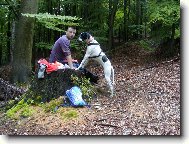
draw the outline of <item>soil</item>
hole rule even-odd
[[[31,117],[14,120],[8,119],[2,111],[0,113],[0,134],[3,135],[181,135],[181,128],[180,113],[181,109],[180,100],[180,59],[179,57],[163,60],[158,60],[154,59],[154,56],[149,53],[142,50],[136,46],[132,46],[132,47],[119,49],[119,51],[115,51],[114,55],[110,58],[115,71],[115,95],[111,99],[106,91],[106,85],[103,79],[103,72],[101,66],[93,65],[87,67],[93,72],[97,74],[101,78],[98,87],[101,87],[101,91],[97,98],[92,101],[90,108],[86,107],[80,108],[63,108],[66,109],[75,109],[79,115],[77,118],[70,120],[62,120],[60,116],[56,113],[44,113],[38,108],[38,114]]]

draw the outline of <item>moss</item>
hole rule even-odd
[[[60,97],[57,99],[52,100],[49,102],[47,102],[42,105],[43,109],[44,107],[45,112],[54,112],[56,106],[58,106],[63,103],[63,99],[64,98]]]
[[[77,110],[76,110],[72,108],[62,108],[58,110],[58,112],[61,116],[61,117],[64,121],[68,121],[69,120],[78,118],[79,114],[78,114]]]
[[[21,117],[28,117],[32,115],[34,111],[34,109],[29,105],[25,102],[24,103],[24,99],[23,99],[19,102],[18,103],[18,104],[14,106],[6,112],[7,116],[14,119],[19,119]]]
[[[27,106],[22,108],[20,112],[20,117],[27,117],[32,116],[35,111],[36,110],[32,108],[34,107],[28,105]]]

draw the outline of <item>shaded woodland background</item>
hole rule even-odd
[[[12,82],[26,82],[31,72],[34,68],[36,60],[42,57],[48,57],[53,44],[57,38],[63,34],[69,24],[77,26],[77,33],[75,39],[76,39],[79,33],[83,31],[90,31],[101,44],[104,51],[112,53],[121,45],[125,43],[136,42],[138,43],[150,51],[155,51],[158,57],[159,56],[167,58],[176,55],[180,52],[180,6],[178,0],[149,0],[151,1],[143,0],[97,0],[93,1],[89,0],[51,0],[47,1],[41,0],[26,1],[12,0],[0,0],[0,66],[10,64],[13,68],[13,72],[11,78]],[[74,53],[74,58],[79,60],[82,58],[81,47],[74,39],[71,46]],[[21,14],[38,14],[38,17],[30,17],[24,16]],[[61,16],[67,16],[67,18],[57,19]]]

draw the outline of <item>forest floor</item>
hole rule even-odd
[[[181,135],[181,118],[180,113],[181,109],[180,88],[180,58],[174,58],[163,60],[158,60],[153,57],[155,56],[134,45],[128,49],[123,46],[117,49],[111,59],[111,61],[115,71],[115,96],[111,99],[105,91],[98,95],[97,99],[93,100],[90,108],[85,107],[83,108],[63,108],[66,109],[75,109],[79,115],[75,119],[67,120],[62,120],[59,114],[53,113],[44,113],[39,109],[37,114],[31,117],[14,120],[7,119],[4,113],[0,111],[0,134],[3,135]],[[103,79],[103,73],[101,68],[99,68],[98,75]],[[101,81],[100,84],[104,88],[105,82]],[[128,51],[132,48],[132,52]],[[90,69],[95,72],[93,68]]]

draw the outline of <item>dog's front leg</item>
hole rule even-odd
[[[81,63],[79,67],[76,69],[84,68],[85,66],[88,62],[88,58],[84,58]]]
[[[88,63],[89,57],[90,55],[88,51],[87,51],[81,63],[77,69],[75,70],[79,70],[80,68],[84,68],[87,63]]]

